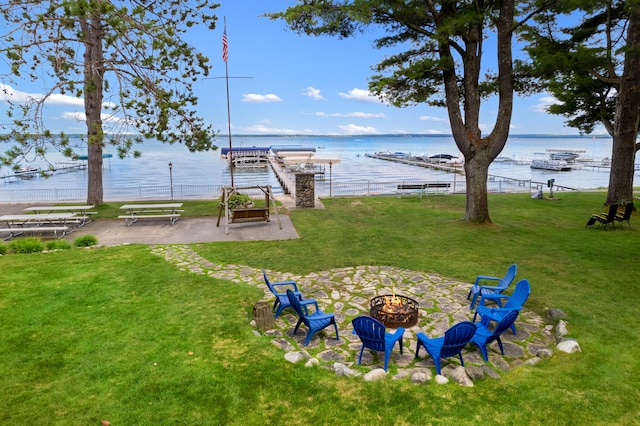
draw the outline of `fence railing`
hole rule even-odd
[[[216,199],[220,197],[223,185],[179,185],[141,186],[126,186],[104,187],[104,196],[105,202],[118,201],[149,200],[161,200]],[[87,188],[24,189],[12,188],[10,189],[0,189],[0,203],[8,204],[29,203],[64,203],[85,202],[87,198]],[[398,194],[398,185],[416,184],[425,183],[421,181],[408,181],[381,182],[370,181],[360,182],[316,182],[316,195],[325,197],[330,196],[357,196],[394,195]],[[532,181],[498,177],[488,179],[488,192],[496,193],[511,192],[531,192]],[[450,183],[448,191],[433,189],[434,193],[466,193],[466,184],[463,178],[442,182]],[[274,188],[274,194],[280,195],[284,193],[282,188]],[[259,196],[264,195],[259,189],[249,196]]]

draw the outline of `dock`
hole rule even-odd
[[[61,161],[45,169],[35,168],[18,171],[0,176],[0,179],[6,180],[23,179],[29,179],[41,176],[43,174],[47,176],[50,176],[55,173],[62,173],[74,171],[83,170],[87,168],[87,162],[71,161]]]
[[[414,157],[410,157],[390,156],[378,154],[367,154],[364,155],[367,157],[396,162],[426,168],[464,175],[465,173],[463,164],[452,164],[433,162],[417,159]]]

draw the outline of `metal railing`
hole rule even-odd
[[[171,185],[148,186],[117,186],[104,188],[104,198],[105,202],[118,201],[147,200],[170,200],[172,193],[175,200],[216,199],[220,197],[223,185]],[[85,202],[87,198],[87,188],[24,189],[0,189],[0,204],[37,203],[66,203]],[[394,195],[398,194],[398,185],[421,184],[425,181],[404,181],[382,182],[369,181],[359,182],[330,182],[316,182],[316,195],[324,197],[330,196],[357,196]],[[516,192],[530,192],[532,185],[531,180],[523,180],[500,177],[491,177],[487,183],[489,192],[493,193]],[[466,184],[463,178],[449,181],[437,181],[450,183],[449,189],[437,188],[431,189],[429,193],[439,194],[448,193],[466,193]],[[273,188],[274,195],[283,195],[282,188]],[[255,194],[250,192],[249,196],[260,196],[264,194],[257,189]]]

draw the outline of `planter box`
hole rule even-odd
[[[237,208],[231,210],[231,223],[236,223],[258,221],[270,221],[269,216],[269,207],[261,208],[253,207],[255,208]]]

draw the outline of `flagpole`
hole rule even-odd
[[[231,186],[234,187],[233,161],[232,144],[232,140],[230,118],[230,105],[229,88],[228,65],[228,42],[226,32],[226,15],[224,18],[223,49],[223,59],[225,63],[225,70],[226,92],[227,102],[228,124],[229,153],[229,165],[231,180]]]

